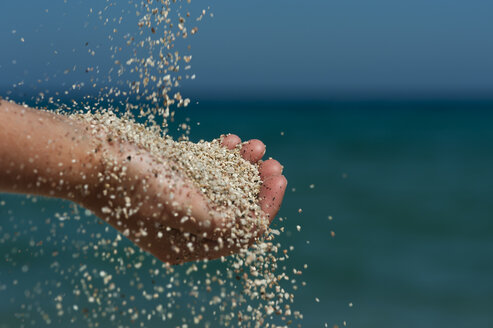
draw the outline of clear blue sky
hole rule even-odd
[[[394,0],[308,0],[304,1],[282,0],[192,0],[192,6],[197,9],[209,5],[215,16],[200,23],[198,36],[192,41],[193,71],[198,76],[195,81],[187,83],[185,87],[203,94],[264,94],[321,96],[345,93],[349,94],[470,95],[493,96],[493,1],[425,0],[402,1]],[[106,34],[96,27],[95,20],[87,17],[89,7],[101,7],[102,0],[53,0],[48,1],[26,0],[22,1],[0,1],[0,83],[1,89],[23,80],[26,88],[32,85],[52,88],[64,82],[63,71],[78,63],[81,67],[92,60],[83,45],[87,40],[93,45],[104,45]],[[98,51],[97,64],[103,68],[111,65],[104,51]],[[50,77],[47,82],[37,83],[44,77]]]

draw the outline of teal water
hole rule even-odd
[[[289,266],[300,269],[306,263],[308,268],[301,277],[308,285],[297,292],[295,307],[304,312],[304,327],[343,326],[344,321],[351,327],[493,327],[493,106],[493,102],[417,102],[392,101],[352,102],[203,102],[179,113],[192,119],[192,139],[210,139],[227,132],[236,133],[244,139],[259,138],[267,144],[267,157],[272,156],[284,164],[289,184],[280,216],[288,218],[284,223],[289,232],[280,238],[283,244],[295,246]],[[70,274],[71,265],[87,264],[108,269],[108,263],[90,256],[73,259],[67,241],[80,240],[80,247],[104,233],[105,226],[83,215],[80,220],[64,221],[64,228],[54,217],[55,212],[71,211],[67,202],[39,199],[35,202],[24,197],[1,194],[0,211],[0,327],[18,327],[36,319],[36,327],[44,327],[38,308],[52,315],[52,326],[59,326],[68,316],[57,317],[55,297],[62,293],[69,301],[76,278]],[[150,320],[146,327],[176,327],[180,318],[165,321]],[[71,326],[86,327],[86,323],[80,319]],[[136,301],[136,307],[149,307],[145,301]],[[131,326],[129,318],[122,315],[122,322]],[[45,245],[36,246],[39,240],[45,240]],[[106,328],[108,318],[100,318]],[[139,276],[138,270],[129,274]],[[154,265],[148,260],[147,268]]]

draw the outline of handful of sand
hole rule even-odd
[[[267,223],[261,210],[258,200],[261,184],[257,163],[252,163],[244,159],[240,153],[241,145],[231,150],[221,145],[221,139],[216,139],[210,142],[202,141],[195,143],[188,141],[176,141],[164,134],[158,126],[145,126],[128,117],[117,117],[114,113],[106,111],[94,113],[74,114],[70,118],[89,123],[94,135],[104,135],[106,139],[134,145],[154,156],[155,160],[173,164],[168,166],[177,174],[182,175],[207,199],[215,216],[219,216],[225,221],[225,228],[229,231],[228,235],[237,238],[250,239],[256,237],[255,231],[265,231]],[[229,244],[237,244],[237,240],[230,240]]]

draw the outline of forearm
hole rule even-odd
[[[51,113],[20,106],[0,99],[0,192],[25,193],[72,199],[79,197],[84,193],[84,189],[89,190],[98,180],[97,173],[101,169],[97,167],[101,164],[90,133],[86,131],[86,127],[65,117]]]

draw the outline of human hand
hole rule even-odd
[[[254,242],[254,237],[243,245],[229,245],[220,239],[228,234],[224,219],[211,210],[211,204],[193,184],[183,175],[169,168],[173,163],[158,161],[148,152],[133,145],[112,141],[112,155],[117,154],[113,160],[115,164],[112,168],[118,179],[107,179],[94,190],[91,197],[84,198],[82,205],[91,210],[98,216],[109,223],[140,247],[149,252],[164,262],[174,264],[203,259],[213,259],[234,253]],[[281,205],[287,183],[286,179],[282,174],[282,167],[274,158],[259,163],[259,171],[262,182],[258,200],[262,213],[270,223],[277,213]],[[240,153],[245,160],[258,164],[265,152],[265,146],[260,140],[250,140],[242,145]],[[222,146],[232,150],[242,142],[237,135],[229,135],[222,138]],[[184,222],[181,220],[187,213],[190,218]],[[257,236],[261,235],[264,231],[256,231]]]

